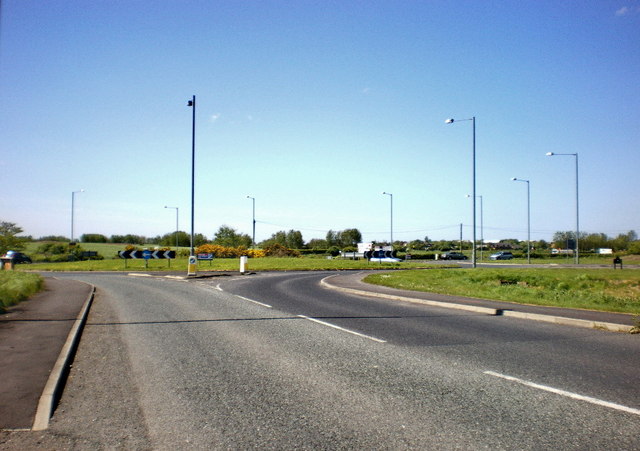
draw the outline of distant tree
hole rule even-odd
[[[162,246],[176,246],[176,233],[177,237],[178,246],[183,247],[190,247],[190,234],[183,231],[177,231],[179,232],[174,232],[163,235],[158,244]]]
[[[326,235],[326,236],[325,240],[328,247],[334,246],[338,246],[339,245],[338,232],[332,231],[334,230],[329,230]]]
[[[558,231],[554,233],[552,240],[552,244],[554,248],[561,249],[573,248],[573,246],[570,246],[571,242],[575,242],[575,231]]]
[[[356,228],[346,229],[336,233],[337,244],[341,247],[351,247],[355,246],[362,241],[362,235],[360,231]]]
[[[619,251],[627,249],[631,243],[637,240],[637,235],[635,231],[632,230],[624,234],[620,234],[615,238],[609,241],[611,248],[615,251]]]
[[[269,246],[276,244],[283,246],[287,246],[287,235],[285,231],[279,231],[273,234],[272,234],[270,238],[265,240],[260,243],[260,245],[263,249]]]
[[[252,243],[252,239],[249,235],[245,234],[240,234],[234,229],[226,225],[222,225],[214,235],[213,243],[216,244],[227,247],[238,247],[243,246],[249,248]]]
[[[307,247],[311,249],[326,249],[328,248],[326,240],[322,239],[312,239],[307,243]]]
[[[630,254],[640,254],[640,241],[636,241],[638,240],[631,242],[628,247],[627,250]]]
[[[142,245],[146,243],[146,237],[137,235],[128,234],[126,235],[113,235],[108,239],[112,243],[125,244],[138,245]]]
[[[203,234],[199,233],[195,233],[194,236],[194,245],[195,247],[203,245],[208,243],[208,241],[207,237]]]
[[[0,254],[5,255],[7,251],[12,250],[18,251],[23,249],[26,239],[18,236],[24,230],[14,223],[2,221],[0,224]]]
[[[408,249],[419,250],[424,250],[426,247],[426,243],[421,240],[417,239],[412,241],[411,241],[407,244]]]
[[[547,241],[543,240],[538,240],[540,241],[532,241],[530,246],[534,249],[539,250],[545,250],[549,249],[549,244]]]
[[[37,241],[53,241],[68,242],[70,238],[63,236],[56,236],[50,235],[52,236],[44,236],[37,239]]]
[[[108,242],[108,238],[104,235],[100,234],[83,234],[80,239],[81,242],[86,243],[106,243]]]
[[[286,246],[291,249],[302,249],[304,246],[304,241],[301,231],[291,230],[286,234]]]
[[[593,234],[588,234],[583,237],[582,236],[579,244],[581,249],[590,250],[600,248],[604,248],[608,247],[609,239],[606,234],[602,233],[591,233]]]

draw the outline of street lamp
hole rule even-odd
[[[175,234],[176,242],[176,251],[178,247],[178,233],[179,229],[178,227],[179,209],[178,207],[174,207],[166,206],[163,208],[168,209],[175,209],[176,211],[176,230]]]
[[[191,178],[191,225],[190,248],[190,256],[194,256],[194,205],[195,183],[195,125],[196,103],[196,98],[194,94],[191,100],[188,101],[188,106],[192,108],[192,163],[191,167],[192,171]]]
[[[482,263],[483,259],[484,240],[483,235],[483,196],[481,195],[476,196],[480,199],[480,226],[481,232],[480,243],[481,241],[480,250],[480,260]],[[466,195],[467,198],[471,198],[472,196],[468,194],[469,195]]]
[[[255,247],[255,231],[256,227],[255,210],[255,198],[248,195],[247,194],[247,198],[252,200],[252,219],[253,217],[252,224],[253,229],[252,238],[252,247]]]
[[[514,177],[510,179],[513,181],[523,182],[527,184],[527,261],[530,265],[530,180],[520,179]]]
[[[578,153],[560,153],[548,152],[546,156],[575,156],[575,180],[576,202],[576,225],[575,248],[575,264],[579,264],[579,182],[578,159]]]
[[[393,246],[393,195],[392,193],[382,192],[381,194],[390,196],[390,244],[392,248]]]
[[[72,193],[71,214],[71,243],[74,243],[74,198],[76,193],[80,193],[84,192],[84,189],[80,189],[82,190],[74,191]]]
[[[474,269],[477,265],[476,258],[476,133],[475,116],[471,117],[473,118],[458,120],[459,121],[472,121],[473,126],[472,159],[472,185],[473,207],[473,215],[472,248],[472,264]],[[445,120],[445,124],[452,124],[457,120],[450,118]]]

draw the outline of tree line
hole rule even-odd
[[[329,230],[324,239],[311,239],[306,243],[300,230],[278,231],[269,238],[258,243],[252,243],[252,237],[226,225],[221,225],[215,233],[212,240],[200,233],[194,235],[194,247],[206,244],[215,244],[227,247],[242,247],[249,248],[253,246],[265,248],[276,244],[291,249],[340,250],[351,251],[356,249],[357,243],[362,242],[362,233],[356,228],[351,228],[340,231]],[[84,243],[110,243],[140,245],[152,244],[167,247],[190,247],[190,233],[178,231],[151,238],[133,234],[107,236],[95,233],[83,234],[79,240]],[[634,229],[614,237],[610,237],[603,233],[592,233],[580,232],[578,243],[581,252],[586,252],[600,248],[609,248],[616,252],[624,251],[635,254],[640,254],[640,241]],[[68,242],[68,237],[60,236],[44,236],[35,240],[30,236],[22,235],[23,229],[15,223],[0,221],[0,252],[3,256],[8,250],[22,250],[27,241]],[[425,250],[436,250],[445,251],[455,249],[471,249],[472,245],[470,241],[448,240],[431,241],[428,236],[423,239],[418,239],[407,242],[396,240],[393,244],[398,251]],[[532,250],[541,251],[553,249],[575,249],[575,231],[557,231],[551,241],[540,240],[531,242]],[[526,241],[515,239],[504,239],[499,242],[485,245],[485,249],[521,249],[526,247]],[[382,241],[374,244],[387,245],[391,243]]]

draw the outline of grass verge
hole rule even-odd
[[[24,300],[41,290],[43,285],[43,279],[38,274],[28,273],[24,273],[13,271],[2,271],[0,274],[0,312],[4,312],[8,306],[14,305]]]
[[[473,269],[414,271],[403,271],[370,275],[365,278],[365,282],[402,289],[506,301],[518,303],[627,313],[640,314],[640,270],[636,269],[615,270],[611,269],[561,268],[537,268],[533,269],[512,268],[477,268]]]
[[[382,269],[395,269],[426,268],[433,267],[433,264],[417,261],[412,261],[396,263],[376,263],[370,262],[365,259],[353,260],[313,258],[286,258],[267,257],[263,258],[248,259],[248,270],[252,271],[281,270],[279,271],[310,270]],[[171,260],[170,267],[168,260],[149,260],[147,266],[143,259],[131,259],[126,261],[122,259],[112,260],[100,260],[54,263],[41,263],[29,265],[19,265],[19,270],[42,271],[156,271],[164,272],[171,271],[182,271],[186,273],[188,258],[178,258]],[[199,261],[198,266],[198,271],[239,271],[239,259],[231,258],[221,258],[210,261]],[[451,266],[457,266],[454,262]]]

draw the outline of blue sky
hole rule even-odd
[[[163,206],[179,206],[180,230],[190,231],[191,177],[191,95],[197,95],[195,231],[211,237],[222,223],[251,235],[251,196],[256,197],[257,241],[281,230],[301,230],[305,240],[324,237],[329,229],[359,228],[365,241],[388,239],[390,226],[390,198],[381,191],[393,193],[394,239],[457,239],[462,222],[464,239],[471,239],[472,127],[469,121],[445,125],[445,118],[476,118],[477,194],[483,196],[483,238],[527,238],[526,184],[510,181],[512,177],[531,180],[531,239],[550,239],[555,231],[575,229],[575,159],[569,156],[545,157],[546,152],[579,153],[580,230],[615,235],[640,228],[638,201],[640,158],[640,0],[546,1],[152,1],[3,0],[0,21],[0,166],[5,182],[0,200],[0,220],[18,223],[30,236],[70,235],[72,191],[86,190],[75,196],[75,233],[161,235],[175,230],[175,211]],[[480,206],[478,202],[478,233],[480,238]]]

